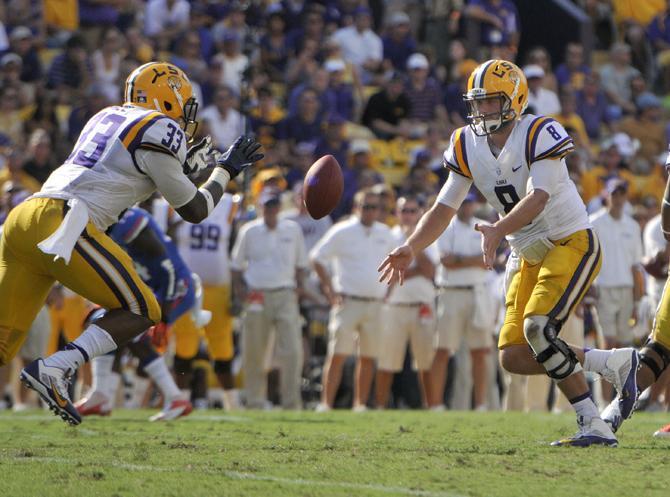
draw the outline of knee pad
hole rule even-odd
[[[225,360],[214,360],[214,369],[215,373],[220,374],[232,374],[232,360],[223,361]]]
[[[660,344],[651,340],[648,340],[640,351],[640,361],[648,367],[652,371],[655,376],[655,381],[659,378],[663,372],[670,364],[670,351]]]
[[[556,380],[562,380],[582,370],[575,354],[565,342],[558,337],[558,324],[546,316],[530,316],[524,320],[524,334],[534,354],[536,361],[544,367],[549,377]]]
[[[190,374],[193,368],[192,369],[193,358],[186,359],[175,355],[174,360],[174,369],[175,373],[179,375],[183,375]]]

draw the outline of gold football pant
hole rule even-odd
[[[670,291],[667,280],[657,310],[651,335],[652,340],[663,345],[666,349],[670,350]]]
[[[499,349],[518,344],[526,344],[523,327],[524,319],[532,315],[547,316],[560,324],[564,323],[574,308],[581,300],[600,270],[602,259],[600,245],[596,235],[591,229],[576,232],[562,239],[553,241],[555,247],[548,252],[543,261],[535,265],[529,265],[526,261],[522,262],[521,268],[513,277],[506,296],[506,311],[505,320],[501,330],[498,345]]]
[[[6,220],[0,245],[0,365],[6,364],[14,357],[24,341],[31,323],[37,314],[54,282],[59,281],[76,293],[106,309],[124,309],[154,321],[160,320],[160,308],[151,290],[139,277],[129,256],[110,238],[89,223],[76,244],[69,265],[62,260],[54,261],[54,256],[43,253],[36,245],[47,238],[58,228],[64,217],[65,203],[62,199],[37,198],[26,201],[12,210]]]
[[[205,334],[207,341],[209,353],[212,360],[225,361],[231,360],[234,356],[232,327],[233,319],[230,313],[230,286],[204,286],[203,309],[208,310],[213,314],[210,323],[205,326]],[[181,316],[174,325],[173,330],[175,336],[176,348],[175,352],[178,357],[185,359],[190,359],[196,355],[202,333],[201,329],[197,328],[193,322],[190,311]]]

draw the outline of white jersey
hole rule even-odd
[[[205,285],[220,286],[228,285],[230,281],[230,266],[229,247],[232,222],[237,210],[238,205],[237,198],[231,194],[225,193],[213,211],[203,222],[196,224],[182,222],[177,229],[177,236],[179,252],[187,265],[193,272],[197,274]]]
[[[572,140],[562,126],[553,119],[529,114],[518,120],[504,147],[497,158],[492,153],[486,136],[477,136],[469,126],[459,128],[452,134],[450,144],[444,155],[444,165],[452,171],[470,180],[485,197],[502,218],[533,188],[529,182],[532,163],[551,158],[559,170],[556,176],[556,182],[545,209],[529,225],[507,236],[513,248],[522,249],[541,238],[556,240],[590,227],[584,204],[568,174],[564,156],[574,149]]]
[[[60,198],[77,198],[86,204],[90,218],[98,228],[104,231],[110,225],[117,222],[122,212],[129,207],[147,198],[161,185],[179,190],[176,197],[188,200],[188,195],[195,196],[195,187],[188,182],[181,169],[186,157],[187,141],[181,128],[173,119],[159,112],[129,105],[107,107],[92,117],[84,127],[72,152],[62,165],[52,173],[36,196]],[[166,155],[177,159],[166,163],[171,164],[163,169],[147,170],[138,159],[136,154],[140,149],[159,152],[161,157]]]

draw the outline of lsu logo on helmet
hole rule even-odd
[[[520,68],[513,63],[504,60],[494,59],[485,62],[477,67],[470,76],[467,83],[467,92],[464,96],[464,100],[468,109],[468,117],[471,127],[476,134],[482,136],[488,135],[498,130],[504,125],[521,117],[527,105],[528,99],[528,85],[525,76]]]
[[[178,122],[182,127],[189,138],[193,137],[197,128],[196,115],[197,117],[198,104],[194,96],[190,80],[182,70],[172,64],[163,62],[150,62],[137,68],[130,74],[125,83],[124,104],[130,104],[161,112]]]

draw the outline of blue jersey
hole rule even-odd
[[[131,257],[141,278],[152,289],[163,309],[168,311],[168,316],[163,315],[163,320],[169,324],[173,322],[182,314],[192,308],[194,301],[194,287],[191,272],[179,254],[176,246],[170,237],[164,233],[150,214],[146,210],[134,207],[127,210],[118,223],[113,226],[110,235]],[[163,246],[165,254],[163,258],[144,253],[133,246],[132,242],[145,228],[153,231],[157,238]],[[169,304],[166,308],[165,303]]]

